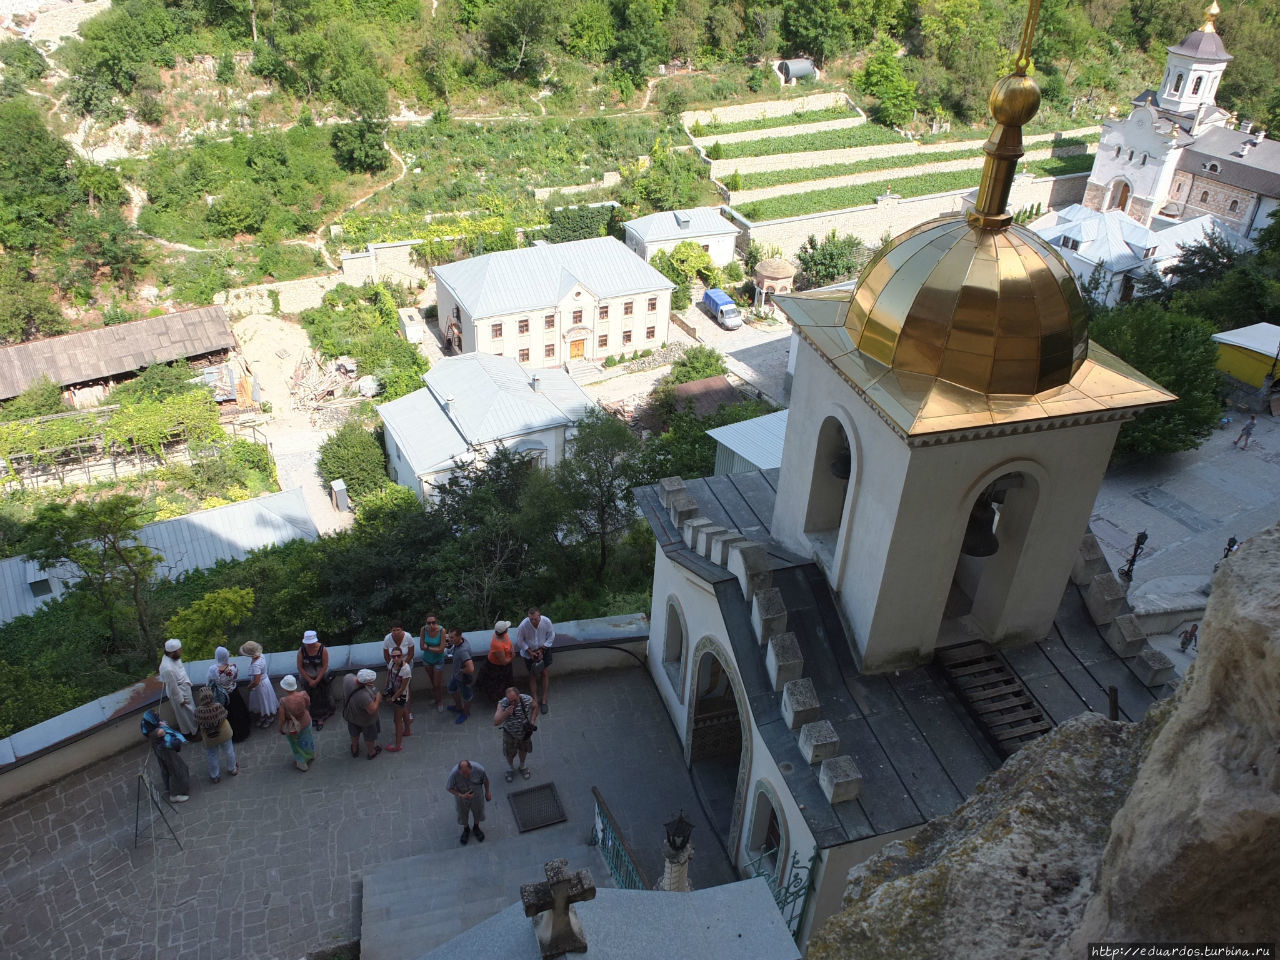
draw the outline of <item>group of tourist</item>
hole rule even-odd
[[[476,689],[497,703],[492,725],[500,728],[507,784],[518,775],[527,780],[533,775],[527,764],[538,717],[549,713],[547,702],[555,627],[535,606],[512,634],[510,621],[496,621],[485,658],[479,664],[461,630],[444,628],[435,614],[429,615],[416,640],[395,622],[382,642],[386,676],[380,686],[376,671],[366,668],[343,676],[342,718],[346,722],[353,759],[363,754],[372,761],[383,752],[400,752],[412,731],[411,685],[415,660],[422,660],[437,712],[453,711],[456,725],[469,720]],[[250,659],[248,703],[238,694],[239,670],[226,647],[218,646],[204,686],[194,696],[178,639],[168,639],[158,674],[175,713],[176,730],[151,709],[142,716],[142,731],[157,758],[168,799],[177,804],[188,800],[189,772],[178,754],[183,744],[198,741],[204,747],[211,784],[240,773],[234,745],[248,738],[254,728],[276,727],[286,738],[295,768],[305,773],[316,758],[314,735],[338,709],[332,697],[329,653],[314,630],[306,630],[297,653],[297,672],[281,678],[279,698],[272,684],[261,644],[251,641],[241,645],[240,654]],[[450,771],[445,788],[454,798],[463,845],[472,837],[483,843],[484,801],[492,799],[487,773],[479,762],[463,760]],[[379,745],[380,711],[384,701],[391,705],[394,743]],[[529,673],[529,694],[521,693],[514,684],[512,664],[520,655]],[[452,695],[453,704],[445,704],[445,691]]]

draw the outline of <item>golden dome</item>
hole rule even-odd
[[[863,271],[845,317],[845,328],[859,352],[900,372],[928,375],[986,395],[1031,395],[1068,383],[1088,355],[1086,308],[1071,270],[1051,246],[1027,228],[1012,225],[993,230],[964,215],[939,218],[909,230],[881,249]]]

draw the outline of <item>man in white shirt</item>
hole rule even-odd
[[[165,655],[160,664],[158,675],[164,686],[165,692],[171,702],[179,729],[184,735],[193,736],[197,731],[191,682],[181,658],[181,641],[177,639],[169,639],[165,645]]]
[[[538,607],[531,607],[526,618],[517,629],[514,642],[515,650],[522,658],[528,670],[530,679],[530,694],[539,704],[539,712],[544,716],[549,714],[547,700],[549,684],[549,670],[552,664],[552,646],[555,634],[552,622],[540,614]],[[541,680],[541,696],[539,696],[539,676]]]

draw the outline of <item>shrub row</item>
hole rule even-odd
[[[720,135],[767,129],[795,125],[851,118],[857,116],[847,105],[828,108],[804,111],[777,117],[765,117],[733,122],[713,122],[706,124],[695,123],[690,129],[690,134],[696,137]]]
[[[785,137],[773,138],[726,144],[712,144],[719,150],[709,150],[709,155],[717,154],[724,159],[776,155],[780,154],[849,148],[906,142],[902,136],[890,128],[872,123],[868,123],[855,127],[821,131]]]

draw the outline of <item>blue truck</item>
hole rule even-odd
[[[741,312],[730,296],[720,289],[716,288],[707,289],[701,301],[701,307],[723,328],[730,331],[739,329],[742,325],[742,317]]]

